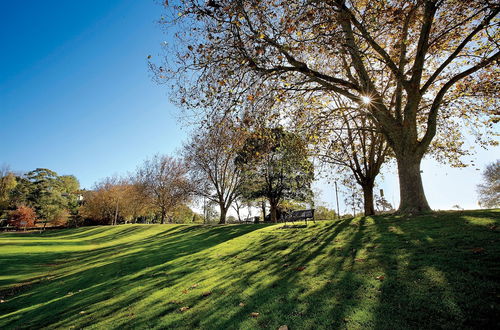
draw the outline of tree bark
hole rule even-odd
[[[262,221],[265,222],[266,210],[265,200],[262,200],[261,206],[262,208]]]
[[[161,212],[161,224],[165,224],[166,223],[165,219],[166,221],[166,212],[167,211],[163,210]]]
[[[227,209],[224,204],[220,204],[220,217],[219,224],[225,224],[226,222]]]
[[[277,223],[278,221],[277,206],[277,202],[273,201],[270,201],[270,219],[273,223]]]
[[[375,215],[374,201],[373,194],[374,183],[370,182],[362,185],[364,202],[364,215],[366,216]]]
[[[403,214],[418,214],[432,211],[426,199],[421,178],[420,165],[422,157],[417,155],[407,155],[402,156],[396,154],[397,160],[400,191],[400,204],[397,212]]]

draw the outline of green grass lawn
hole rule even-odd
[[[23,328],[183,328],[232,329],[277,328],[285,324],[291,329],[347,328],[351,329],[498,328],[500,311],[500,246],[499,231],[494,227],[500,220],[500,210],[441,213],[409,218],[392,216],[360,218],[311,224],[306,228],[285,228],[281,225],[239,225],[217,226],[181,225],[122,225],[114,227],[92,227],[32,233],[0,233],[0,324],[0,329]]]

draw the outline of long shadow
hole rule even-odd
[[[307,230],[257,226],[235,226],[204,228],[196,226],[182,226],[137,240],[64,255],[66,261],[55,267],[51,278],[15,295],[0,307],[12,315],[0,319],[0,328],[10,328],[90,326],[98,328],[199,328],[222,329],[251,328],[276,328],[285,324],[294,329],[347,328],[403,329],[414,328],[426,329],[447,327],[462,328],[497,328],[499,307],[497,299],[500,275],[497,257],[500,252],[498,232],[488,228],[489,224],[479,219],[473,219],[465,212],[458,215],[454,213],[437,224],[433,215],[407,220],[403,217],[380,217],[351,219],[320,224]],[[498,219],[499,212],[485,212],[482,216]],[[46,318],[58,310],[57,320]],[[190,307],[188,311],[179,311],[184,306]],[[252,312],[260,313],[257,317],[251,317]]]
[[[163,323],[162,327],[173,328],[202,328],[225,329],[255,327],[251,324],[246,325],[245,321],[251,312],[260,311],[261,315],[258,319],[258,326],[263,327],[276,328],[283,324],[296,328],[325,328],[341,325],[346,312],[357,305],[356,293],[361,287],[361,281],[353,274],[352,270],[345,271],[343,265],[352,265],[356,254],[351,252],[359,247],[363,238],[364,224],[361,220],[357,226],[349,226],[351,219],[336,224],[328,225],[323,231],[304,237],[302,242],[296,240],[297,232],[277,231],[276,235],[269,235],[255,242],[256,247],[273,251],[282,249],[288,251],[286,257],[263,252],[258,253],[246,248],[221,258],[220,262],[229,263],[237,256],[246,266],[239,271],[235,267],[230,274],[222,275],[212,289],[214,293],[207,299],[194,296],[182,302],[197,311],[194,319],[179,318],[176,322]],[[259,275],[271,278],[266,284],[249,293],[245,293],[257,283],[251,280]],[[213,311],[225,311],[228,306],[236,306],[244,300],[245,306],[233,314]],[[338,250],[331,247],[339,233],[344,233],[342,241],[344,247]],[[314,267],[313,261],[321,255],[337,255],[332,264],[330,257],[320,261],[319,267]],[[173,308],[165,308],[153,316],[159,318],[175,312]],[[304,314],[321,314],[319,318],[304,320]],[[254,269],[248,270],[248,263],[259,264]],[[309,284],[318,285],[315,290],[310,290]],[[333,303],[323,304],[328,299],[334,299]],[[296,243],[287,244],[287,239]],[[340,277],[334,282],[329,279]],[[283,268],[283,262],[290,265]],[[303,281],[317,281],[308,284]],[[200,264],[201,260],[196,260],[196,265]],[[322,277],[318,284],[318,276]],[[228,295],[228,291],[234,292]]]
[[[142,297],[149,291],[156,291],[158,287],[169,286],[178,281],[186,272],[194,272],[196,269],[185,269],[181,272],[170,266],[162,266],[180,257],[195,253],[261,228],[257,226],[233,227],[217,227],[201,230],[195,226],[177,226],[178,230],[171,230],[160,234],[155,237],[148,237],[146,241],[136,241],[84,252],[66,254],[63,258],[74,261],[55,271],[53,277],[29,287],[23,292],[15,292],[16,296],[8,297],[8,302],[0,305],[2,315],[15,313],[8,317],[0,317],[0,327],[38,327],[50,324],[55,320],[45,318],[55,310],[61,310],[61,319],[71,319],[77,310],[86,310],[94,304],[107,300],[133,289],[139,280],[147,280],[147,290],[130,295],[117,305],[122,307]],[[33,310],[25,307],[41,305]],[[25,309],[15,314],[21,305]],[[132,253],[126,252],[141,249]]]
[[[498,232],[491,230],[486,225],[478,225],[470,221],[470,213],[466,212],[442,213],[438,221],[436,215],[424,216],[409,220],[390,218],[377,218],[376,227],[380,237],[376,242],[379,246],[375,256],[383,267],[386,278],[381,289],[380,303],[377,307],[375,328],[380,329],[403,327],[409,329],[434,329],[446,327],[456,329],[491,329],[500,327],[500,305],[498,300],[500,272],[498,268],[498,258],[500,251]],[[500,220],[498,212],[486,211],[480,213],[486,218]],[[479,248],[480,253],[475,253],[475,248]],[[477,217],[478,211],[472,214]],[[429,316],[422,319],[422,315]]]

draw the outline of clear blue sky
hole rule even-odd
[[[50,168],[61,174],[75,174],[83,187],[90,188],[95,181],[106,176],[132,171],[144,159],[155,153],[174,153],[180,146],[186,135],[176,120],[178,110],[168,102],[168,86],[158,86],[152,81],[147,66],[147,55],[158,56],[162,51],[160,46],[165,37],[156,21],[161,13],[160,1],[153,0],[21,1],[4,1],[0,2],[0,164],[5,163],[19,171],[28,171],[38,167]],[[431,207],[438,209],[450,209],[455,203],[467,208],[477,208],[475,186],[480,180],[480,173],[473,168],[456,170],[427,161],[423,165],[424,184]],[[398,189],[394,173],[388,173],[381,185],[389,201],[398,203]],[[478,154],[476,164],[480,168],[499,157],[500,148]],[[318,185],[323,192],[323,199],[328,205],[334,206],[333,188],[321,181]]]
[[[7,163],[15,170],[26,171],[39,167],[50,168],[61,174],[75,174],[84,187],[91,187],[95,180],[116,173],[131,171],[145,158],[157,152],[172,153],[179,145],[185,134],[180,129],[175,116],[177,111],[168,101],[166,86],[158,86],[152,81],[147,66],[147,56],[160,54],[164,36],[157,22],[162,9],[157,0],[110,0],[64,1],[49,0],[45,1],[0,1],[0,123],[0,163]]]

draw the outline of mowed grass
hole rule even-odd
[[[92,227],[33,233],[0,233],[0,300],[0,328],[90,328],[105,329],[166,328],[246,329],[265,328],[276,329],[284,324],[293,329],[347,328],[352,329],[450,329],[471,328],[490,329],[499,327],[500,303],[500,244],[498,228],[500,210],[440,213],[409,218],[393,216],[368,217],[311,224],[306,228],[285,228],[281,225],[239,225],[217,226],[183,225],[124,225],[113,227]]]

